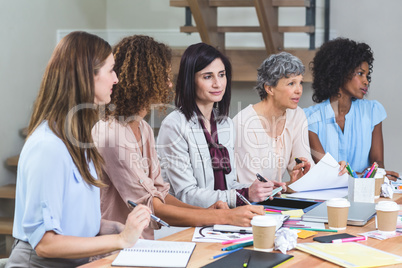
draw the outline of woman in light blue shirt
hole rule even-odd
[[[46,69],[28,128],[28,137],[20,156],[17,177],[15,213],[13,231],[15,241],[6,267],[74,267],[88,262],[89,257],[133,246],[150,220],[150,210],[144,206],[137,207],[128,217],[125,227],[118,223],[101,221],[99,187],[104,186],[97,176],[101,172],[102,158],[92,143],[91,129],[99,117],[97,111],[98,105],[109,103],[113,85],[119,81],[113,69],[114,61],[111,47],[106,41],[94,35],[83,32],[73,32],[63,38],[55,49]],[[96,236],[106,233],[116,233],[112,235]]]
[[[313,99],[317,104],[304,110],[308,119],[309,129],[309,140],[313,159],[317,163],[327,151],[338,161],[345,160],[357,172],[362,172],[374,162],[378,163],[379,167],[384,167],[384,155],[382,129],[382,122],[387,116],[385,109],[378,101],[363,99],[369,89],[374,58],[371,48],[366,43],[360,43],[344,38],[337,38],[322,45],[313,60]],[[387,171],[388,175],[400,177],[396,172]]]

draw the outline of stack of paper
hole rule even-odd
[[[346,196],[348,193],[348,177],[347,173],[341,176],[338,175],[340,166],[338,162],[328,153],[307,173],[307,174],[295,182],[289,185],[289,187],[298,193],[288,194],[287,197],[323,200],[327,200],[333,198]]]

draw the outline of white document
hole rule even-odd
[[[250,237],[252,234],[252,227],[243,227],[231,225],[216,225],[212,226],[198,227],[195,228],[192,240],[194,242],[221,242],[246,237]],[[270,214],[266,217],[273,217],[277,221],[277,225],[276,230],[278,230],[289,217],[288,215],[276,214]],[[248,241],[246,240],[239,242],[242,243]],[[249,239],[252,240],[252,238]]]
[[[162,241],[149,240],[139,239],[135,245],[131,248],[127,248],[120,251],[120,252],[112,264],[112,266],[129,266],[152,267],[186,267],[196,244],[192,242],[184,242]]]
[[[249,237],[252,235],[248,233],[227,233],[216,231],[213,230],[213,226],[209,226],[207,227],[197,227],[195,228],[192,240],[194,242],[217,242],[221,243],[221,242],[245,237]],[[243,241],[241,242],[245,242],[247,241]]]
[[[244,227],[232,225],[214,225],[213,228],[214,231],[223,232],[228,232],[245,233],[252,234],[252,227]]]
[[[227,232],[247,233],[252,234],[252,227],[244,227],[232,225],[214,225],[213,228],[214,231]],[[285,221],[289,219],[289,215],[277,214],[269,214],[264,216],[274,218],[277,222],[276,230],[277,230],[282,226]]]
[[[322,200],[328,200],[332,198],[339,198],[344,197],[348,195],[348,187],[341,187],[343,188],[330,189],[311,191],[309,191],[299,192],[291,194],[287,194],[286,197],[293,198],[307,199]]]
[[[325,227],[325,223],[319,222],[311,222],[305,221],[299,220],[301,221],[297,221],[297,224],[296,223],[294,227],[298,227],[296,225],[299,225],[303,226],[305,227],[300,227],[300,231],[301,230],[304,228],[322,229],[326,229]],[[283,227],[286,228],[286,226]]]
[[[309,191],[328,189],[346,187],[348,186],[348,175],[346,172],[343,176],[338,176],[340,164],[327,152],[326,155],[305,175],[295,182],[289,185],[290,188],[296,192]]]

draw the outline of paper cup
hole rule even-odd
[[[377,224],[378,230],[382,233],[387,234],[391,234],[395,233],[396,230],[397,218],[399,211],[399,206],[396,202],[390,201],[381,201],[376,205],[377,219]]]
[[[379,167],[374,177],[375,179],[375,192],[374,194],[375,198],[379,198],[381,194],[381,187],[384,182],[384,177],[386,173],[384,169]]]
[[[254,216],[251,222],[253,233],[253,237],[254,249],[256,250],[268,252],[272,251],[274,247],[275,235],[276,227],[277,223],[276,219],[272,218],[273,217],[258,215],[260,216]]]
[[[328,226],[330,229],[341,230],[345,230],[347,225],[348,211],[349,211],[350,203],[347,199],[343,198],[335,198],[328,200],[326,203],[327,207],[328,221]]]

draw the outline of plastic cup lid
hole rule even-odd
[[[379,201],[375,208],[376,210],[385,211],[399,211],[400,207],[399,206],[396,202],[392,201]]]
[[[327,206],[334,207],[350,207],[350,203],[347,199],[343,198],[334,198],[327,201],[326,202]]]
[[[251,225],[258,226],[267,227],[272,226],[276,226],[277,224],[277,220],[274,218],[269,216],[259,215],[258,216],[254,216],[252,220],[251,221]]]

